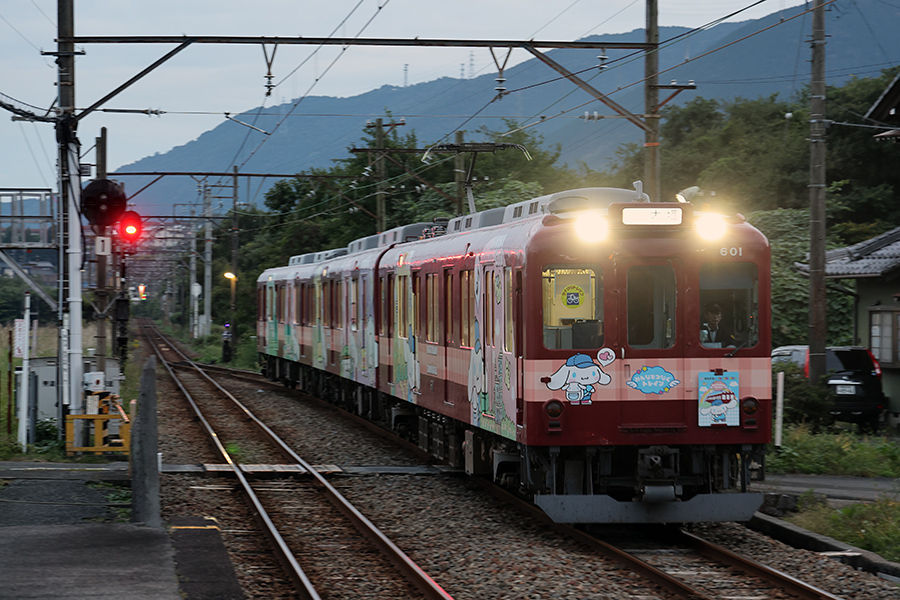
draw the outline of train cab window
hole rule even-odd
[[[668,265],[642,265],[629,268],[627,276],[627,309],[628,345],[636,349],[658,349],[669,348],[674,345],[677,331],[676,308],[676,282],[674,270]]]
[[[758,278],[756,266],[750,263],[733,263],[715,262],[701,265],[700,272],[700,299],[701,311],[699,329],[700,342],[704,347],[711,348],[734,347],[750,347],[756,345],[759,339],[758,320]]]
[[[598,349],[602,347],[604,339],[603,326],[603,274],[599,268],[563,266],[545,268],[542,274],[543,320],[543,338],[545,347],[549,349]]]

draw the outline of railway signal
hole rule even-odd
[[[126,211],[121,217],[119,221],[119,234],[123,242],[135,243],[140,239],[143,229],[142,220],[139,214],[134,211]]]
[[[83,190],[81,205],[82,212],[91,224],[100,227],[107,227],[116,223],[125,211],[127,200],[123,187],[117,182],[107,179],[97,179],[89,183]]]

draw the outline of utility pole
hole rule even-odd
[[[238,234],[239,228],[237,208],[238,204],[238,167],[234,165],[233,188],[232,224],[231,239],[232,245],[231,268],[231,272],[236,278],[238,263],[238,249],[239,245]],[[236,343],[236,337],[235,292],[236,280],[231,282],[232,288],[231,311],[230,320],[232,341],[233,347]]]
[[[211,190],[207,185],[204,195],[204,284],[203,292],[204,296],[204,310],[205,318],[203,330],[203,334],[207,336],[211,334],[211,324],[212,320],[211,311],[212,281],[212,220]]]
[[[385,168],[383,152],[384,148],[384,139],[383,120],[377,117],[375,125],[376,148],[378,152],[376,159],[376,166],[375,170],[377,179],[376,188],[376,205],[377,221],[376,228],[379,233],[385,231],[386,227],[385,184],[384,180],[385,176]]]
[[[466,180],[465,157],[464,153],[457,153],[454,158],[455,189],[456,193],[456,215],[463,215],[464,198],[466,194],[465,187]],[[458,129],[455,135],[455,142],[457,146],[461,146],[464,142],[464,132]]]
[[[661,202],[659,130],[660,126],[658,81],[659,61],[658,44],[659,40],[658,23],[658,0],[646,0],[646,42],[648,46],[645,56],[645,81],[644,85],[646,122],[644,150],[644,177],[643,188],[653,202]]]
[[[97,243],[98,250],[96,254],[97,268],[97,277],[95,293],[96,307],[101,316],[97,321],[96,348],[97,370],[106,373],[107,345],[107,325],[108,321],[107,312],[109,305],[109,292],[107,288],[107,272],[108,254],[101,254],[99,250],[100,242],[106,235],[106,227],[102,225],[96,225]],[[101,136],[95,139],[96,147],[96,180],[106,179],[107,174],[106,165],[106,154],[107,128],[101,127]]]
[[[79,144],[76,134],[77,120],[75,114],[75,66],[74,25],[74,0],[58,0],[58,43],[55,55],[58,66],[59,117],[56,128],[59,151],[59,187],[64,226],[60,230],[60,235],[65,237],[60,245],[61,255],[66,257],[60,268],[63,272],[60,301],[60,315],[62,323],[60,330],[59,358],[61,371],[59,381],[61,398],[60,407],[68,406],[73,414],[83,414],[82,383],[83,375],[82,352],[82,313],[83,307],[81,265],[83,252],[81,244],[81,224],[79,208],[81,190],[79,156]]]
[[[825,374],[826,360],[825,348],[827,335],[826,318],[825,257],[825,196],[826,176],[825,85],[825,15],[824,0],[814,0],[812,27],[812,61],[810,91],[810,262],[809,340],[809,382],[816,386]]]
[[[197,242],[196,232],[192,219],[190,233],[190,250],[189,273],[189,280],[188,291],[191,303],[191,335],[193,339],[200,337],[199,317],[198,312],[199,285],[197,281]],[[193,204],[191,207],[191,218],[195,217]]]

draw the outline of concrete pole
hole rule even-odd
[[[197,248],[196,231],[192,218],[190,226],[191,231],[190,236],[190,252],[189,275],[188,292],[191,304],[191,334],[192,338],[198,338],[200,334],[198,314],[198,297],[195,292],[195,288],[197,279]],[[191,205],[191,217],[195,217],[194,207]]]
[[[28,419],[28,408],[30,401],[29,391],[30,377],[30,356],[31,328],[30,323],[31,319],[30,314],[30,293],[26,291],[25,296],[24,310],[25,338],[23,348],[23,359],[21,375],[18,397],[18,408],[17,412],[18,422],[17,434],[18,443],[24,451],[27,445]]]
[[[211,311],[212,281],[212,248],[213,244],[212,235],[212,226],[211,189],[207,187],[205,191],[204,198],[204,281],[203,293],[204,295],[204,309],[205,319],[203,329],[203,335],[207,336],[211,334],[211,324],[212,320]]]
[[[463,215],[464,197],[466,196],[465,185],[465,178],[466,174],[465,165],[465,153],[457,152],[454,163],[454,170],[456,193],[456,215]],[[455,143],[460,147],[464,142],[464,131],[458,130],[455,135]]]
[[[141,374],[137,416],[133,428],[131,440],[132,500],[132,512],[131,521],[155,528],[162,527],[161,513],[158,447],[158,435],[155,357],[151,356],[146,362]]]
[[[95,295],[97,307],[101,315],[97,322],[96,347],[95,352],[97,359],[97,370],[105,373],[107,358],[107,333],[109,320],[106,313],[109,305],[109,291],[107,287],[107,277],[108,255],[103,255],[96,256],[97,264],[97,277]],[[96,146],[97,168],[96,176],[98,180],[106,178],[106,138],[107,128],[101,127],[101,136],[95,139]],[[97,237],[106,236],[106,226],[96,226]]]
[[[67,343],[61,346],[61,351],[69,354],[59,358],[68,365],[68,382],[62,404],[69,404],[72,413],[83,414],[82,381],[83,377],[82,346],[82,313],[83,307],[81,265],[83,253],[81,243],[81,223],[79,210],[81,189],[79,155],[79,145],[76,134],[74,115],[76,109],[75,98],[75,48],[72,42],[58,42],[57,52],[59,107],[60,119],[57,124],[57,136],[59,144],[60,190],[65,217],[67,238],[66,243],[66,284],[68,315],[68,335],[61,331],[61,338],[67,338]],[[73,0],[58,0],[58,38],[63,39],[75,37]]]

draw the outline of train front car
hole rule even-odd
[[[746,521],[761,504],[762,495],[748,492],[748,483],[763,474],[765,447],[771,435],[770,314],[769,246],[765,237],[738,214],[729,218],[695,211],[691,204],[634,202],[635,192],[597,188],[555,194],[543,202],[543,224],[531,230],[525,249],[521,307],[523,344],[521,410],[516,437],[520,445],[519,478],[538,504],[555,521],[572,523]]]

